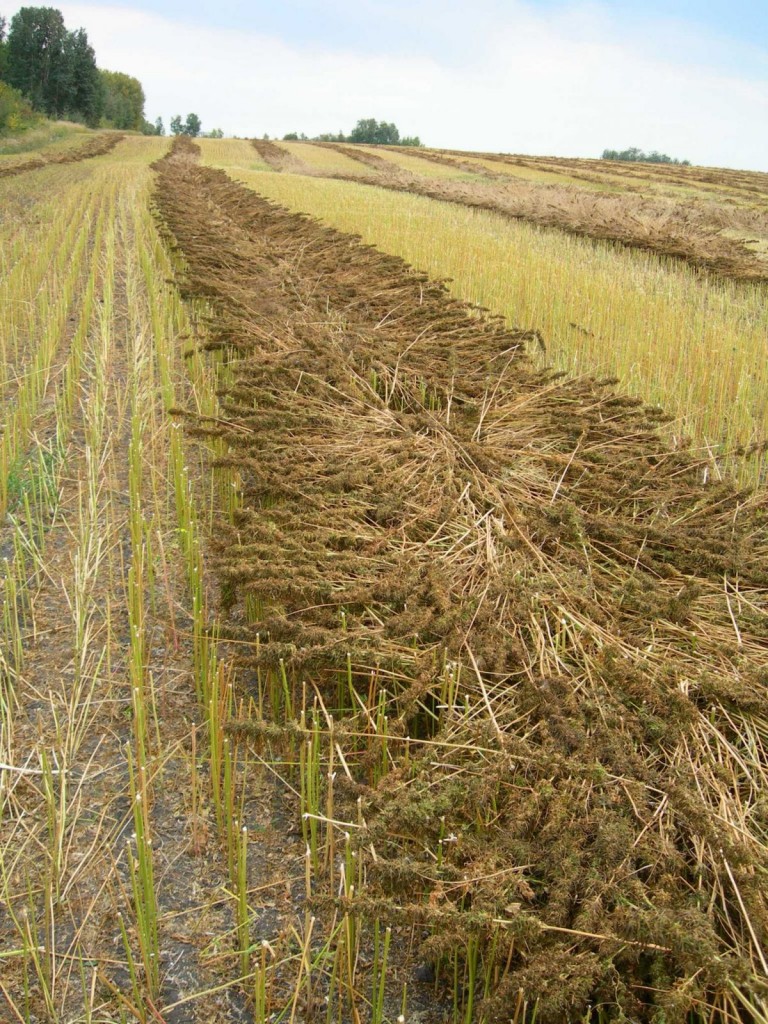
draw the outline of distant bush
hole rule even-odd
[[[24,130],[36,124],[40,119],[31,106],[24,98],[20,92],[4,82],[0,81],[0,134],[13,134]]]
[[[668,155],[654,151],[646,153],[636,147],[632,147],[622,151],[605,149],[602,154],[601,159],[608,160],[631,162],[644,162],[660,164],[670,164],[684,166],[690,166],[690,161],[673,158]]]

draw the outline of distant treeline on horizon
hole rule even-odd
[[[681,160],[673,158],[666,154],[654,151],[647,153],[636,147],[632,147],[621,151],[605,149],[602,154],[601,159],[608,160],[631,162],[643,162],[684,166],[690,166],[691,162],[687,159]]]
[[[283,141],[319,141],[345,143],[391,145],[418,147],[422,145],[420,138],[416,136],[401,136],[395,123],[383,122],[370,118],[358,120],[357,124],[347,136],[342,130],[337,133],[324,133],[310,138],[304,133],[291,132],[283,136]]]

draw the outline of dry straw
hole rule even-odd
[[[289,708],[308,679],[330,707],[348,679],[350,698],[332,748],[345,769],[347,797],[337,792],[333,812],[347,827],[348,868],[357,880],[341,897],[314,879],[315,930],[336,919],[411,927],[424,938],[422,954],[448,982],[467,1020],[517,1019],[524,1003],[545,1023],[580,1018],[600,1004],[602,1019],[731,1020],[762,999],[766,910],[766,566],[765,498],[721,483],[701,484],[703,462],[662,442],[656,412],[591,379],[568,379],[535,368],[524,354],[529,336],[450,299],[444,286],[358,241],[266,202],[217,171],[197,166],[190,143],[158,166],[158,207],[170,240],[186,261],[185,291],[211,303],[210,342],[233,360],[217,416],[188,415],[194,429],[229,449],[222,461],[241,473],[244,504],[220,527],[217,560],[229,637],[241,640],[239,662],[260,675],[281,673]],[[250,733],[259,723],[243,721],[229,728]],[[360,939],[345,939],[350,959]]]

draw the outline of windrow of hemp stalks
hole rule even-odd
[[[768,546],[765,496],[706,481],[701,461],[661,440],[659,412],[614,391],[611,383],[538,370],[525,354],[530,335],[449,297],[445,285],[351,237],[276,206],[196,160],[195,146],[185,139],[157,167],[156,211],[178,262],[182,292],[207,304],[207,345],[224,353],[229,369],[215,418],[179,409],[193,431],[227,446],[223,462],[242,475],[242,508],[218,530],[215,557],[225,632],[246,680],[276,679],[284,694],[263,718],[240,719],[231,728],[258,743],[313,733],[314,752],[329,769],[318,785],[334,787],[334,814],[314,814],[311,905],[320,923],[341,915],[413,929],[430,970],[454,992],[466,1020],[520,1020],[523,1002],[542,1024],[578,1019],[674,1022],[749,1019],[766,974],[766,747]],[[334,850],[346,843],[355,855],[357,885],[338,889]],[[294,712],[301,687],[313,689],[324,712],[311,725]]]

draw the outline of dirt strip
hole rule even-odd
[[[125,136],[120,133],[104,133],[94,138],[90,138],[84,145],[76,149],[48,154],[39,154],[23,162],[0,166],[0,179],[9,177],[55,164],[69,164],[104,155],[112,150]]]
[[[386,730],[353,703],[334,733],[349,776],[337,812],[350,828],[366,884],[341,897],[317,881],[313,903],[319,922],[338,912],[412,927],[427,966],[419,977],[459,978],[466,1019],[517,1020],[524,999],[543,1023],[587,1018],[597,1004],[609,1020],[727,1020],[736,1015],[732,984],[758,1001],[768,918],[765,890],[765,731],[768,547],[765,498],[702,482],[704,466],[684,451],[670,451],[655,430],[659,414],[597,382],[536,371],[524,354],[528,336],[449,298],[444,287],[392,257],[266,201],[218,172],[172,156],[158,164],[157,207],[171,242],[186,264],[184,290],[211,303],[211,345],[230,355],[233,378],[215,422],[191,416],[201,434],[225,440],[243,479],[243,506],[232,527],[222,524],[216,560],[230,636],[241,643],[240,665],[256,674],[283,671],[294,686],[307,681],[334,707],[341,676],[384,703]],[[299,724],[243,721],[234,728],[253,737]]]

